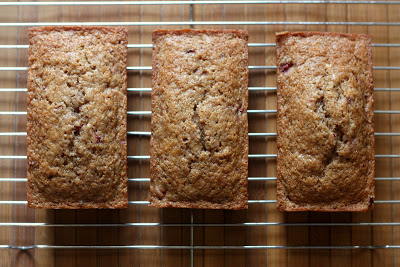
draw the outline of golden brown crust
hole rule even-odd
[[[200,35],[221,35],[228,34],[244,40],[248,41],[248,32],[244,30],[230,29],[198,29],[194,30],[190,29],[180,29],[176,30],[172,29],[173,30],[157,30],[153,31],[152,36],[153,40],[157,40],[160,36],[167,35],[176,35],[174,36],[185,35],[191,36]]]
[[[314,32],[277,32],[277,69],[278,103],[277,136],[278,149],[277,170],[277,206],[280,211],[365,211],[372,208],[374,199],[374,187],[375,165],[374,152],[373,89],[371,39],[368,35]]]
[[[126,64],[127,54],[127,29],[122,27],[66,26],[68,27],[37,27],[29,29],[29,35],[28,102],[27,142],[28,170],[28,206],[32,208],[61,209],[123,208],[128,207],[127,194],[127,144],[126,140],[127,82]]]
[[[282,38],[293,37],[306,37],[317,36],[338,37],[342,37],[351,40],[356,41],[354,40],[364,39],[369,40],[370,43],[371,37],[367,34],[359,34],[345,33],[325,32],[316,32],[312,31],[302,32],[290,32],[284,31],[286,32],[280,32],[276,33],[276,37],[277,43],[278,44]]]
[[[247,32],[239,30],[158,30],[153,33],[152,128],[150,170],[151,181],[150,188],[150,205],[156,207],[200,208],[205,209],[247,209],[248,140],[247,108],[248,104],[248,67]]]

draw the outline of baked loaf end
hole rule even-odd
[[[28,108],[27,136],[28,176],[28,206],[34,208],[77,209],[102,208],[127,208],[127,146],[126,137],[127,77],[126,70],[127,48],[127,29],[118,27],[40,27],[29,29]]]
[[[150,170],[151,177],[150,192],[150,205],[156,207],[169,207],[219,209],[240,209],[247,208],[248,142],[248,123],[247,118],[248,96],[248,65],[247,32],[239,30],[160,30],[153,32],[153,55],[152,126]]]
[[[374,177],[375,165],[374,156],[373,87],[371,45],[370,37],[366,35],[311,32],[285,32],[277,34],[277,53],[278,117],[277,134],[278,152],[277,167],[278,209],[284,211],[365,211],[372,207],[374,199]]]

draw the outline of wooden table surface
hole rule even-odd
[[[276,211],[276,158],[250,159],[249,177],[264,177],[265,179],[249,180],[249,200],[269,200],[249,204],[248,211],[225,211],[151,208],[141,202],[132,202],[127,210],[31,210],[26,205],[26,159],[0,158],[0,266],[192,266],[352,266],[400,266],[400,177],[400,157],[377,157],[376,164],[376,204],[373,211],[365,213],[284,213]],[[0,88],[26,88],[26,71],[11,68],[27,66],[28,26],[37,23],[137,22],[138,25],[128,25],[130,44],[151,44],[151,33],[153,29],[187,28],[192,18],[195,28],[234,28],[247,29],[250,34],[249,43],[272,44],[249,46],[249,65],[254,66],[275,66],[275,31],[322,31],[364,33],[370,34],[374,44],[397,44],[397,46],[373,46],[373,59],[375,68],[375,109],[385,111],[375,115],[375,129],[377,133],[400,133],[400,115],[386,112],[400,109],[400,69],[387,67],[400,67],[400,4],[292,4],[215,4],[143,5],[88,5],[0,6],[0,45],[24,45],[20,48],[0,47]],[[249,110],[276,110],[275,69],[271,68],[250,69],[250,87],[262,87],[269,90],[251,90],[249,96]],[[135,178],[149,178],[149,160],[129,159],[129,201],[148,201],[149,181]],[[26,156],[26,136],[0,135],[0,156]],[[26,111],[26,91],[2,90],[0,94],[0,111]],[[249,115],[249,133],[275,133],[276,113],[257,113]],[[376,135],[376,155],[400,155],[400,135]],[[250,136],[250,154],[276,154],[276,136]],[[137,47],[128,48],[128,67],[151,67],[151,47]],[[0,133],[26,132],[26,115],[4,115],[0,116]],[[150,91],[141,90],[128,92],[128,111],[150,111]],[[128,155],[149,155],[149,135],[132,135],[128,136]],[[151,70],[128,70],[128,88],[151,88]],[[150,131],[150,115],[128,115],[128,131]],[[198,25],[204,21],[258,21],[256,25]],[[183,25],[157,26],[157,22],[188,22]],[[33,246],[37,247],[24,250],[7,246]],[[4,178],[23,178],[11,181]]]

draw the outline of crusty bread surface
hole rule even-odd
[[[248,122],[247,118],[248,96],[248,65],[247,32],[240,30],[158,30],[153,33],[153,68],[151,129],[152,127],[150,170],[151,179],[150,192],[150,205],[156,207],[200,208],[205,209],[243,209],[247,207],[248,145]]]
[[[278,99],[277,132],[278,157],[277,162],[277,206],[280,211],[366,211],[372,207],[374,200],[374,179],[375,171],[374,148],[374,108],[371,40],[369,35],[310,32],[285,32],[277,34],[277,95]]]
[[[28,205],[33,208],[64,209],[126,208],[128,204],[127,197],[127,142],[126,138],[127,84],[126,62],[127,56],[127,29],[120,27],[39,27],[29,29],[28,107],[27,129],[28,183]]]

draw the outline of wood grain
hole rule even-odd
[[[1,66],[13,66],[18,64],[17,49],[7,50],[1,49],[0,52]],[[15,109],[17,95],[12,92],[7,92],[5,93],[1,93],[0,102],[1,110],[10,111],[16,110]],[[6,137],[0,137],[0,147],[1,155],[15,155],[15,144],[16,138],[11,136]],[[14,177],[15,164],[15,160],[0,160],[0,177]],[[16,74],[13,72],[0,72],[0,88],[14,88],[16,81]],[[17,28],[11,27],[10,32],[0,31],[0,39],[2,44],[14,44],[18,42]],[[1,261],[0,266],[11,266],[15,264],[16,256],[15,251],[2,249],[4,250],[0,250],[0,257]],[[2,182],[0,189],[0,200],[9,200],[13,198],[14,183],[10,182]],[[13,244],[14,228],[12,227],[0,227],[0,244]],[[15,131],[15,118],[9,116],[0,118],[0,132],[11,132]],[[13,209],[11,205],[0,205],[0,220],[3,222],[14,222]],[[0,22],[7,22],[18,16],[18,9],[14,7],[5,7],[1,10],[5,13],[0,18]]]
[[[57,226],[0,226],[0,245],[108,245],[215,246],[369,246],[400,245],[400,226],[385,225],[361,226],[356,223],[400,222],[399,204],[377,204],[371,213],[281,213],[276,210],[275,204],[250,204],[248,211],[215,211],[150,208],[146,205],[131,204],[127,210],[115,211],[102,210],[96,211],[34,211],[23,205],[0,204],[0,222],[22,222],[53,223]],[[400,249],[193,249],[74,249],[37,249],[24,251],[13,249],[0,249],[0,266],[192,266],[215,266],[400,266]],[[192,6],[194,21],[239,21],[370,22],[400,22],[400,5],[372,4],[209,4]],[[120,5],[95,6],[48,6],[0,7],[0,22],[120,22],[189,21],[191,7],[187,5]],[[194,25],[194,28],[243,28],[250,32],[250,43],[275,43],[275,31],[320,31],[370,33],[373,43],[400,43],[400,26],[344,25],[273,25]],[[185,28],[191,26],[128,26],[128,44],[150,44],[152,29]],[[373,47],[374,66],[400,66],[400,47]],[[249,181],[249,199],[276,199],[276,180]],[[0,92],[0,111],[26,111],[26,92]],[[275,66],[275,47],[249,47],[249,63],[253,66]],[[249,132],[276,132],[276,114],[249,114]],[[251,91],[249,95],[249,109],[276,109],[276,91]],[[26,178],[26,160],[0,159],[0,178]],[[276,177],[276,159],[250,159],[249,177]],[[400,110],[400,91],[375,91],[375,110]],[[26,201],[26,182],[1,182],[0,200]],[[25,137],[0,136],[0,155],[24,155],[26,151]],[[28,44],[27,27],[0,27],[0,44]],[[376,182],[376,200],[400,200],[400,181],[380,180]],[[27,66],[27,49],[0,49],[0,66]],[[375,88],[400,88],[400,70],[374,70]],[[400,158],[379,158],[376,162],[376,177],[400,177]],[[375,132],[400,133],[400,115],[378,114],[375,118]],[[26,88],[26,71],[0,71],[0,88]],[[250,137],[250,154],[276,154],[276,137]],[[250,70],[249,86],[254,87],[276,87],[275,70]],[[376,140],[376,154],[400,154],[400,136],[378,136]],[[151,48],[128,48],[128,66],[151,66]],[[149,155],[149,136],[128,135],[128,155]],[[0,132],[25,132],[26,116],[0,116]],[[150,110],[150,92],[129,92],[128,97],[128,111]],[[151,70],[128,71],[128,88],[151,88]],[[129,181],[129,201],[148,201],[148,181]],[[128,178],[149,178],[149,160],[128,160]],[[150,131],[150,116],[133,116],[128,116],[128,131]],[[123,225],[126,223],[147,223],[176,224],[176,226],[157,226]],[[75,223],[88,224],[111,224],[115,226],[75,227]],[[264,222],[281,224],[251,226],[243,224],[250,222]],[[217,224],[213,226],[190,226],[191,221],[198,224]],[[323,226],[299,225],[305,223],[323,223]],[[72,224],[62,228],[56,224]]]
[[[141,233],[142,227],[119,227],[119,245],[141,245]],[[119,251],[119,262],[120,266],[140,266],[140,250],[132,250],[124,249]],[[137,222],[141,222],[141,207],[138,205],[129,205],[128,209],[120,211],[119,223]],[[141,21],[141,6],[123,6],[121,9],[121,16],[120,21],[124,22],[131,21]],[[148,187],[148,182],[144,183],[140,182],[128,182],[128,200],[137,200],[141,199],[142,190],[142,184]],[[139,155],[141,150],[140,144],[142,139],[140,136],[132,136],[128,135],[128,155]],[[131,66],[140,66],[141,62],[142,49],[128,49],[128,57],[127,64]],[[128,93],[128,110],[139,110],[141,107],[141,93],[133,93]],[[136,178],[141,177],[141,162],[135,161],[128,161],[128,178]],[[128,43],[137,44],[142,43],[141,34],[141,28],[137,27],[130,27],[128,30]],[[128,72],[128,87],[141,87],[141,73],[137,72]],[[136,131],[141,128],[139,119],[129,116],[127,125],[128,131]],[[147,142],[149,138],[143,138]],[[143,130],[150,130],[149,129],[141,129]]]
[[[16,245],[27,245],[35,243],[35,229],[31,227],[18,227],[14,229],[14,241]],[[13,206],[14,220],[18,222],[35,221],[35,211],[31,209],[28,209],[26,205],[18,205]],[[32,19],[37,21],[39,18],[39,8],[27,6],[19,8],[19,21],[23,22],[27,22]],[[16,255],[16,262],[17,266],[34,266],[34,251],[28,251],[19,251]],[[26,183],[16,183],[14,186],[14,200],[25,200],[26,198],[27,188]],[[26,177],[27,172],[26,161],[24,160],[17,160],[15,163],[15,173],[16,177]],[[26,155],[26,142],[25,138],[18,137],[15,143],[15,155]],[[25,111],[27,106],[26,101],[26,93],[22,92],[18,92],[17,94],[16,110],[21,111]],[[18,71],[16,79],[16,87],[26,88],[27,84],[27,71]],[[18,132],[26,132],[26,116],[17,116],[15,122],[15,130]],[[17,66],[23,67],[27,65],[27,49],[18,49],[18,61]],[[18,42],[25,44],[28,42],[27,29],[28,28],[24,27],[19,29],[18,34]]]
[[[384,226],[382,227],[373,227],[372,231],[372,240],[373,244],[378,245],[385,244],[392,245],[393,226]],[[393,205],[386,204],[378,206],[373,210],[372,216],[373,222],[392,222]],[[368,20],[380,22],[388,22],[387,16],[389,7],[385,6],[368,6],[367,9]],[[375,250],[372,255],[373,265],[391,266],[393,260],[393,250]],[[372,37],[373,42],[378,43],[389,43],[388,27],[369,26],[367,31]],[[382,199],[389,200],[394,199],[392,192],[392,181],[378,181],[376,184],[376,199]],[[376,47],[373,51],[373,61],[375,66],[389,66],[389,48],[385,47]],[[376,176],[381,177],[391,177],[393,172],[392,165],[395,160],[389,159],[382,159],[377,162],[377,169]],[[392,125],[391,121],[392,117],[396,117],[396,115],[386,115],[384,116],[376,116],[375,127],[376,131],[383,132],[390,132]],[[390,92],[380,92],[375,94],[375,109],[391,108],[391,97]],[[374,81],[375,87],[389,87],[389,70],[374,71]],[[390,138],[376,138],[376,154],[392,154],[391,142]]]
[[[400,61],[400,47],[396,48],[389,48],[388,54],[389,60],[389,65],[392,66],[398,65]],[[388,33],[389,42],[394,43],[400,43],[400,26],[390,27]],[[400,88],[400,71],[389,71],[389,86],[395,88]],[[400,21],[400,6],[395,7],[390,7],[388,10],[388,21],[393,22]],[[394,110],[400,110],[400,92],[394,92],[390,94],[391,102],[391,108]],[[394,181],[391,183],[392,191],[392,195],[393,199],[398,199],[400,195],[400,181]],[[400,154],[400,137],[395,137],[391,138],[392,152],[394,154]],[[400,132],[400,116],[393,116],[391,122],[392,127],[390,131],[396,132]],[[393,228],[393,244],[400,244],[400,229],[398,226]],[[393,177],[400,177],[400,160],[393,161]],[[393,250],[393,265],[396,266],[400,264],[400,250]],[[400,222],[400,211],[398,206],[393,208],[393,222]]]

